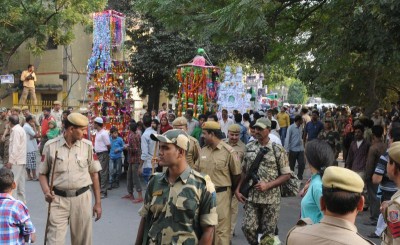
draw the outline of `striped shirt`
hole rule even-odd
[[[10,195],[6,193],[0,193],[0,244],[4,245],[6,244],[13,245],[24,244],[24,236],[35,232],[35,228],[31,221],[28,211],[27,207],[20,201],[15,199]]]

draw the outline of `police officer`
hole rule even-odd
[[[392,196],[390,201],[384,201],[381,205],[381,210],[387,225],[382,237],[383,241],[382,244],[400,244],[400,191],[398,191]],[[400,142],[393,142],[388,151],[389,157],[389,161],[387,167],[387,173],[390,179],[394,181],[397,187],[400,188]]]
[[[187,162],[192,169],[198,170],[198,166],[200,151],[200,146],[197,140],[193,137],[189,135],[188,134],[189,140],[189,147],[186,158]],[[173,128],[176,129],[180,129],[187,133],[188,128],[187,125],[187,119],[184,117],[177,117],[172,123]]]
[[[144,203],[139,213],[142,217],[137,234],[136,245],[144,244],[212,244],[214,227],[218,222],[216,210],[216,198],[214,185],[211,181],[209,176],[201,174],[190,168],[186,161],[186,152],[189,147],[189,139],[183,130],[173,129],[166,132],[162,135],[155,134],[151,134],[151,139],[160,142],[159,151],[159,164],[168,169],[163,173],[157,173],[151,177],[146,191]]]
[[[23,114],[21,112],[21,108],[17,106],[13,106],[11,110],[11,114],[14,115],[18,116],[19,118],[19,123],[21,126],[22,128],[25,123],[25,118]]]
[[[364,198],[361,194],[364,186],[364,182],[358,174],[346,168],[331,166],[326,169],[322,178],[323,194],[320,201],[321,209],[325,214],[319,224],[312,224],[311,219],[300,220],[294,228],[288,232],[287,240],[287,245],[306,244],[347,244],[351,245],[355,244],[359,245],[374,244],[357,233],[357,228],[354,224],[357,214],[363,210]]]
[[[244,155],[246,145],[239,139],[240,137],[240,133],[241,129],[240,125],[236,124],[235,124],[228,126],[228,138],[223,141],[228,144],[234,149],[238,156],[240,162],[242,162]],[[234,232],[237,221],[238,207],[238,202],[237,198],[234,196],[232,197],[231,206],[231,236],[234,236]]]
[[[264,156],[259,164],[256,176],[260,179],[249,192],[247,201],[239,191],[241,184],[240,182],[235,194],[239,202],[245,203],[245,214],[242,226],[243,231],[249,244],[258,244],[258,237],[261,233],[261,244],[267,244],[274,239],[276,226],[279,218],[280,202],[281,195],[279,186],[289,179],[291,173],[286,152],[282,146],[271,142],[269,135],[271,127],[271,121],[266,118],[259,118],[255,124],[255,132],[254,136],[257,140],[246,145],[246,150],[242,166],[242,180],[244,179],[260,150],[264,146],[268,151]]]
[[[60,128],[61,128],[62,124],[62,116],[63,110],[61,109],[62,105],[63,104],[59,101],[54,101],[53,104],[54,107],[53,108],[51,111],[51,116],[53,116],[57,123],[57,127]]]
[[[217,199],[218,227],[216,227],[215,236],[215,244],[226,245],[230,243],[231,225],[231,200],[233,193],[232,189],[235,189],[239,181],[241,172],[239,159],[233,148],[221,140],[222,136],[220,125],[218,122],[208,121],[203,124],[202,131],[206,145],[200,152],[200,172],[208,174],[216,187]]]
[[[65,237],[69,224],[71,233],[71,244],[92,244],[92,215],[96,215],[96,221],[100,219],[102,213],[98,172],[102,169],[96,155],[93,154],[93,147],[91,142],[82,138],[88,124],[88,119],[80,113],[71,113],[64,122],[65,126],[65,131],[64,136],[50,140],[45,144],[43,152],[39,178],[43,193],[47,202],[51,203],[51,211],[49,219],[49,224],[47,240],[47,244],[65,244]],[[51,176],[54,167],[54,188],[52,193],[48,184],[53,176]],[[95,203],[92,211],[92,194],[89,187],[92,186],[95,199]]]

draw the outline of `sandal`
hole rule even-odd
[[[129,199],[134,200],[134,198],[133,194],[128,194],[120,198],[125,199]]]
[[[140,203],[144,201],[143,198],[137,198],[139,199],[134,199],[131,201],[135,204]]]

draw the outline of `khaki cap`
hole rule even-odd
[[[351,170],[341,167],[331,166],[326,169],[322,178],[322,183],[325,188],[339,189],[345,191],[356,193],[362,193],[364,186],[364,182],[362,178],[358,174]]]
[[[151,138],[153,141],[157,141],[167,143],[174,144],[186,151],[188,150],[189,146],[189,139],[187,135],[183,130],[177,129],[171,129],[173,130],[169,130],[163,134],[162,135],[158,134],[151,134]]]
[[[213,130],[217,130],[221,129],[220,124],[218,122],[212,121],[206,121],[208,122],[204,122],[202,128],[203,129],[208,130],[206,129]]]
[[[59,101],[55,101],[54,100],[53,105],[61,105],[61,102]]]
[[[22,111],[27,110],[29,110],[28,106],[23,106],[21,109]]]
[[[266,127],[271,127],[271,121],[267,118],[259,118],[256,122],[254,126],[255,127],[259,127],[263,129],[268,128]]]
[[[88,118],[80,113],[72,113],[68,115],[67,120],[71,123],[75,125],[80,127],[84,127],[88,126],[89,120],[88,122]]]
[[[233,124],[229,126],[228,129],[229,132],[238,133],[240,133],[241,128],[240,127],[238,124]]]
[[[400,142],[395,142],[391,144],[391,146],[388,151],[389,157],[398,164],[400,164]]]
[[[172,126],[187,126],[187,119],[184,117],[180,117],[176,118],[172,123]]]
[[[13,106],[12,109],[13,110],[17,111],[21,111],[21,108],[17,106]]]

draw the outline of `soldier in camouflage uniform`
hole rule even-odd
[[[152,134],[151,138],[156,141],[160,141],[159,158],[160,165],[168,168],[165,173],[158,173],[152,176],[149,182],[145,197],[144,204],[138,212],[142,217],[138,230],[136,241],[136,245],[143,244],[155,244],[159,245],[168,244],[212,244],[213,238],[214,228],[218,223],[218,219],[216,211],[216,195],[214,186],[209,176],[201,174],[189,167],[186,161],[186,152],[189,147],[189,139],[186,133],[181,130],[170,130],[162,135]]]
[[[193,136],[188,135],[189,139],[189,147],[186,158],[187,162],[191,168],[197,171],[199,170],[198,167],[199,162],[200,148],[201,150],[199,143],[196,138],[192,137]],[[180,129],[187,133],[188,128],[187,123],[187,119],[184,117],[177,117],[172,123],[173,128],[176,129]]]
[[[215,185],[217,201],[218,225],[215,230],[215,235],[214,244],[223,245],[229,245],[231,236],[231,201],[233,193],[240,179],[241,169],[238,155],[233,148],[221,140],[222,136],[220,125],[218,122],[208,121],[203,124],[202,131],[206,146],[201,149],[200,156],[200,163],[199,167],[201,172],[209,175],[212,181]]]
[[[240,137],[240,133],[241,129],[240,125],[236,124],[235,124],[228,126],[228,138],[224,140],[224,142],[231,146],[234,149],[238,156],[240,162],[242,162],[244,155],[246,145],[239,139]],[[237,198],[233,195],[232,197],[231,206],[231,236],[234,236],[235,227],[237,222],[238,206],[238,202]]]
[[[242,166],[242,178],[235,192],[238,201],[245,203],[245,211],[244,220],[242,225],[242,229],[247,240],[251,245],[255,244],[267,244],[274,241],[275,230],[279,216],[281,194],[279,186],[286,182],[290,177],[290,169],[286,152],[282,146],[272,143],[268,136],[270,131],[271,123],[269,119],[265,118],[259,118],[255,125],[255,136],[257,140],[246,145],[246,150]],[[249,195],[247,200],[239,191],[243,180],[250,167],[257,155],[261,147],[266,147],[268,151],[264,156],[258,168],[257,175],[260,180],[250,190]],[[258,238],[259,232],[261,235],[261,242],[258,243]]]

